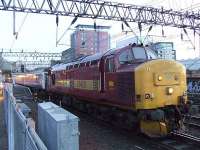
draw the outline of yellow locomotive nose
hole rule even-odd
[[[135,69],[135,82],[136,104],[136,109],[153,109],[160,108],[171,105],[179,105],[180,99],[183,95],[187,88],[186,83],[186,74],[185,67],[181,64],[174,61],[166,60],[153,60],[142,64]]]
[[[135,109],[140,112],[139,118],[140,116],[140,127],[141,131],[147,135],[152,136],[164,136],[166,135],[175,128],[169,124],[171,118],[173,118],[173,115],[167,118],[168,120],[166,122],[165,110],[166,108],[174,112],[173,108],[177,108],[175,107],[181,104],[181,97],[185,96],[186,87],[186,72],[185,67],[181,64],[174,61],[162,60],[153,60],[142,64],[135,69],[135,92],[136,94]]]

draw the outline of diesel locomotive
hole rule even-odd
[[[62,102],[71,105],[75,103],[74,101],[78,99],[78,105],[83,109],[91,113],[95,113],[99,115],[103,114],[109,117],[109,119],[115,119],[114,114],[120,118],[124,118],[121,124],[123,127],[128,121],[130,126],[136,124],[139,126],[141,132],[150,136],[164,136],[175,130],[178,130],[182,128],[182,115],[188,111],[186,111],[188,99],[187,101],[186,69],[183,65],[175,61],[157,59],[153,51],[146,46],[133,44],[131,44],[125,47],[110,50],[102,54],[96,54],[85,57],[76,61],[65,64],[58,64],[50,68],[50,69],[46,78],[47,83],[46,90],[50,93],[54,93],[62,95]]]

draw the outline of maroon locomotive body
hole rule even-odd
[[[132,51],[132,46],[130,45],[121,49],[111,50],[103,54],[97,54],[86,57],[78,61],[66,64],[58,65],[52,67],[51,74],[49,80],[49,91],[66,94],[67,95],[72,95],[88,101],[92,101],[96,103],[105,103],[109,105],[117,105],[124,108],[131,109],[135,101],[134,77],[134,69],[135,67],[151,58],[155,58],[152,53],[147,54],[143,47],[134,47],[139,50]],[[134,54],[131,53],[135,53],[136,58],[134,61]]]
[[[61,95],[57,99],[69,105],[77,104],[73,101],[78,101],[78,107],[98,116],[102,116],[104,114],[112,120],[115,118],[122,118],[121,124],[123,127],[126,122],[131,126],[136,122],[139,122],[141,132],[151,136],[162,136],[167,134],[174,130],[180,129],[181,125],[181,113],[185,113],[184,108],[187,102],[187,97],[186,92],[187,88],[186,83],[186,71],[184,66],[176,61],[156,59],[155,53],[147,47],[140,45],[131,44],[126,47],[110,50],[102,54],[91,55],[70,63],[64,64],[58,64],[54,66],[49,70],[48,77],[47,92],[54,96]],[[173,111],[172,115],[168,114]]]
[[[182,125],[182,116],[186,113],[185,109],[187,105],[187,97],[186,93],[187,89],[186,78],[186,70],[184,66],[176,61],[156,59],[154,52],[142,45],[131,44],[122,48],[109,50],[105,53],[92,55],[81,58],[76,61],[65,64],[58,64],[50,68],[47,75],[43,72],[42,84],[45,89],[45,96],[47,95],[52,98],[66,104],[77,108],[101,118],[103,117],[107,120],[117,120],[120,126],[131,126],[135,124],[139,125],[141,132],[151,136],[162,136],[171,133],[172,131],[181,129]],[[36,74],[31,75],[27,74],[16,77],[16,83],[23,84],[27,86],[34,85],[38,78]]]

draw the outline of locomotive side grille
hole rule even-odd
[[[99,90],[99,80],[93,80],[93,89],[95,90]]]
[[[127,73],[119,73],[116,84],[116,91],[120,99],[122,99],[124,101],[129,101],[133,99],[134,93],[134,87],[133,80],[134,76],[133,78],[133,73],[129,73],[125,72]]]

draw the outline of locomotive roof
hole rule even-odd
[[[75,62],[76,63],[82,63],[90,61],[97,60],[101,59],[101,57],[113,54],[117,51],[114,51],[117,49],[111,49],[103,53],[98,53],[91,55],[87,56],[80,60]]]
[[[115,54],[119,52],[121,50],[118,48],[114,48],[116,49],[111,49],[103,53],[98,53],[91,55],[85,57],[76,61],[65,64],[61,63],[63,64],[57,64],[51,67],[52,72],[53,71],[56,71],[65,70],[67,66],[69,66],[77,64],[84,63],[90,61],[97,60],[101,59],[101,57]]]
[[[101,59],[101,57],[109,55],[114,54],[116,49],[111,49],[103,53],[95,53],[97,54],[87,56],[82,59],[80,59],[76,61],[65,64],[61,63],[63,64],[57,64],[51,67],[52,72],[53,71],[56,71],[65,70],[67,66],[73,65],[81,63],[84,63],[90,61],[97,60]]]
[[[80,61],[78,62],[82,63],[95,60],[99,60],[104,54],[105,53],[97,53],[93,55],[90,55],[84,58]]]

